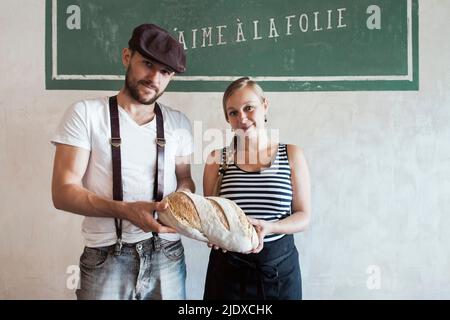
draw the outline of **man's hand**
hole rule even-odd
[[[139,201],[137,202],[131,202],[125,203],[126,207],[126,215],[124,218],[141,229],[146,232],[169,233],[177,233],[174,229],[163,225],[158,222],[153,216],[153,211],[162,211],[168,208],[168,202],[151,202]]]

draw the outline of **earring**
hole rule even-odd
[[[265,115],[265,120],[264,120],[266,124],[267,122],[267,117]]]

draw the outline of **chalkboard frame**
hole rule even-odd
[[[280,92],[301,91],[419,91],[419,48],[418,37],[419,19],[418,0],[406,0],[408,4],[408,14],[409,18],[408,35],[408,73],[404,75],[380,76],[368,76],[298,77],[254,77],[262,86],[265,91]],[[117,91],[123,86],[124,75],[110,76],[83,76],[63,75],[55,73],[55,65],[54,56],[55,51],[53,38],[55,25],[55,18],[54,5],[58,0],[46,0],[46,89],[53,90],[98,90]],[[231,81],[237,78],[237,76],[193,77],[177,75],[168,87],[166,91],[179,92],[222,92]],[[253,76],[247,74],[241,76]]]

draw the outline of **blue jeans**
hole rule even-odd
[[[182,300],[186,298],[185,290],[186,270],[183,246],[181,240],[175,241],[169,241],[156,237],[134,244],[123,244],[121,255],[114,255],[114,245],[105,247],[95,248],[85,247],[80,259],[80,288],[76,292],[78,300],[94,300],[98,299],[119,300]]]

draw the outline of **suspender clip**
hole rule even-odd
[[[119,256],[121,255],[122,243],[122,239],[119,238],[116,243],[114,253],[115,256]]]
[[[164,147],[166,143],[165,139],[163,138],[156,138],[156,145],[157,143],[160,147]]]
[[[115,147],[117,148],[118,147],[121,145],[121,138],[119,137],[120,138],[114,137],[113,136],[110,140],[110,144]]]

